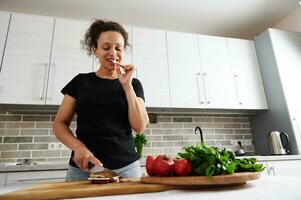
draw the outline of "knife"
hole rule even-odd
[[[106,172],[112,176],[112,177],[119,176],[120,176],[120,175],[112,170],[109,169],[102,166],[98,166],[90,162],[89,161],[89,166],[87,171],[90,173]]]

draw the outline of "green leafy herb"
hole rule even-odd
[[[258,172],[263,170],[262,164],[256,163],[256,159],[252,158],[236,159],[235,154],[231,151],[225,149],[221,150],[216,147],[211,147],[201,144],[197,146],[192,146],[184,147],[184,152],[178,153],[178,157],[183,158],[188,160],[192,163],[193,169],[193,174],[198,175],[204,176],[205,175],[209,177],[216,175],[227,174],[231,174],[235,172]]]
[[[144,145],[146,145],[147,141],[147,140],[144,134],[143,133],[139,133],[135,135],[137,136],[135,138],[134,142],[135,140],[135,145],[137,152],[137,153],[140,157],[142,154],[142,150]]]

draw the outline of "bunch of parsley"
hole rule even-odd
[[[263,170],[262,164],[256,163],[256,159],[252,158],[236,159],[235,154],[231,151],[225,149],[221,150],[216,147],[211,147],[201,144],[197,146],[192,146],[184,147],[184,152],[178,153],[178,157],[183,158],[189,160],[192,164],[193,169],[193,173],[196,175],[206,176],[210,177],[216,175],[227,174],[231,174],[235,172],[258,172]]]

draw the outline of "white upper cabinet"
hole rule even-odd
[[[171,106],[177,108],[199,108],[204,107],[205,103],[204,95],[202,86],[203,86],[200,82],[200,59],[198,45],[198,35],[194,34],[183,33],[173,32],[167,32],[168,61],[169,63],[170,85],[171,101]]]
[[[230,63],[232,71],[232,76],[234,80],[237,98],[236,104],[237,108],[246,109],[267,109],[267,104],[260,72],[253,41],[240,39],[228,38],[227,39],[229,49],[230,59]]]
[[[44,17],[21,14],[12,14],[6,46],[5,53],[3,58],[2,69],[0,75],[0,103],[15,104],[45,104],[46,83],[50,58],[52,35],[54,23],[54,19],[50,17]]]
[[[199,48],[201,67],[200,82],[202,86],[201,88],[204,94],[206,107],[209,108],[230,109],[237,108],[237,100],[234,81],[231,71],[230,65],[230,61],[226,38],[210,36],[200,35],[198,39],[199,39]]]
[[[65,19],[59,18],[55,18],[55,27],[53,37],[53,41],[51,59],[49,74],[49,78],[47,92],[47,99],[46,104],[57,105],[61,103],[63,96],[60,91],[71,79],[79,73],[87,73],[92,71],[93,65],[93,57],[87,55],[85,51],[81,47],[80,41],[84,38],[85,33],[89,26],[89,22],[83,21]]]
[[[2,12],[0,12],[0,25],[1,23],[0,30],[0,72],[1,72],[2,56],[3,58],[4,51],[7,35],[9,25],[10,17],[10,13]]]
[[[133,27],[133,52],[133,63],[136,67],[137,77],[142,83],[144,90],[146,101],[146,106],[151,107],[170,107],[170,97],[169,78],[169,74],[167,58],[166,35],[165,31]]]

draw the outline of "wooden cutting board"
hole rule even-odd
[[[21,190],[5,194],[0,196],[0,200],[51,200],[71,198],[89,197],[126,194],[144,193],[151,192],[157,192],[169,190],[178,188],[175,186],[171,186],[159,184],[149,184],[141,183],[139,178],[135,180],[128,180],[127,182],[119,183],[95,184],[90,183],[92,182],[86,181],[69,182],[57,183],[41,184],[28,189]]]
[[[125,182],[121,183],[93,184],[89,181],[67,182],[57,183],[41,184],[28,189],[21,190],[5,194],[0,196],[0,200],[52,200],[70,198],[90,197],[99,196],[130,194],[154,192],[158,192],[176,189],[194,189],[214,187],[237,186],[245,184],[248,181],[257,179],[261,176],[259,172],[251,173],[253,172],[245,172],[243,173],[237,173],[230,175],[226,175],[214,176],[210,179],[205,176],[170,177],[141,177],[141,179],[125,179]]]
[[[141,177],[141,183],[145,183],[160,184],[178,186],[201,186],[206,187],[208,186],[215,187],[213,186],[242,185],[249,181],[261,178],[260,177],[260,172],[243,172],[241,173],[236,173],[229,175],[225,175],[211,176],[213,177],[209,178],[206,176],[197,176],[175,177]]]

